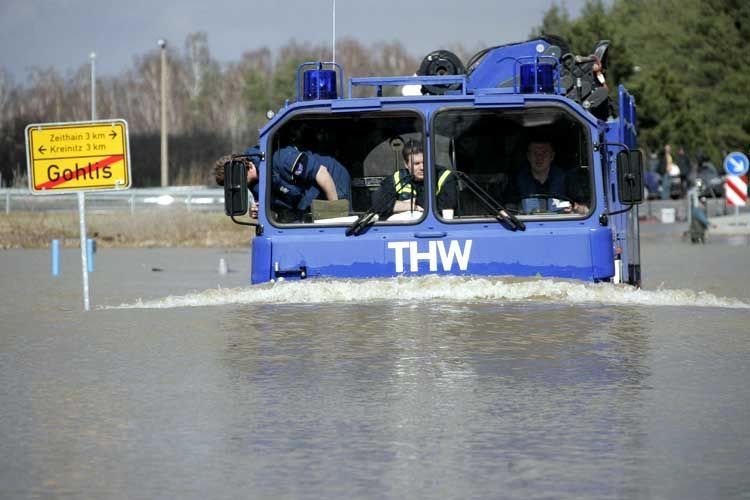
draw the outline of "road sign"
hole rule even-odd
[[[26,150],[30,187],[32,194],[58,194],[68,192],[75,192],[122,189],[131,187],[131,175],[129,157],[129,140],[126,121],[119,119],[111,120],[42,124],[31,124],[26,127]]]
[[[750,167],[750,161],[746,155],[740,152],[732,152],[727,155],[724,160],[724,168],[728,175],[741,176],[747,174]]]
[[[736,176],[730,175],[726,177],[725,184],[725,197],[727,204],[735,207],[746,206],[748,197],[747,190],[748,185],[746,176]]]

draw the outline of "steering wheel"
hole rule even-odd
[[[523,200],[528,199],[537,199],[550,200],[554,199],[564,201],[570,203],[570,210],[574,207],[575,202],[570,198],[565,196],[559,195],[548,194],[540,193],[532,193],[522,197],[521,201],[523,206]],[[555,213],[558,211],[550,210],[549,205],[547,202],[547,212]]]

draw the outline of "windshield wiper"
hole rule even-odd
[[[497,201],[493,196],[488,193],[472,178],[464,172],[456,169],[456,151],[454,138],[451,138],[449,145],[449,154],[451,165],[450,171],[463,180],[466,186],[484,206],[488,209],[489,213],[497,219],[503,226],[512,231],[520,230],[525,231],[526,227],[524,223],[518,219]]]
[[[365,229],[371,225],[378,220],[378,212],[372,207],[358,217],[358,219],[351,224],[347,229],[345,233],[346,236],[350,236],[354,235],[357,236],[363,233]]]
[[[450,169],[454,174],[463,181],[465,185],[475,196],[488,210],[490,214],[498,220],[503,226],[512,231],[520,230],[524,232],[526,228],[525,223],[518,219],[497,201],[493,196],[488,193],[472,178],[464,172],[456,169]]]
[[[379,220],[379,214],[385,211],[394,202],[398,199],[399,195],[398,191],[405,185],[411,185],[412,176],[408,174],[401,178],[394,186],[393,192],[388,197],[380,199],[379,203],[371,205],[371,207],[361,215],[346,230],[345,235],[349,236],[353,235],[357,236],[361,234],[370,226]],[[416,199],[412,196],[412,200]]]

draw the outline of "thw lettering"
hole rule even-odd
[[[420,253],[417,241],[388,242],[388,248],[394,250],[395,266],[396,273],[403,273],[406,259],[408,259],[410,272],[419,272],[419,261],[427,261],[430,272],[436,272],[438,268],[438,260],[444,271],[451,271],[455,262],[461,271],[467,271],[473,240],[465,240],[462,247],[458,240],[450,240],[447,250],[444,241],[432,240],[428,242],[428,250]]]

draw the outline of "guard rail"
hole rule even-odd
[[[183,187],[149,188],[136,188],[120,191],[94,191],[86,193],[86,212],[102,213],[124,211],[134,213],[139,210],[147,210],[177,208],[191,211],[224,212],[224,192],[222,188],[211,188],[200,186],[185,186]],[[6,214],[16,211],[34,212],[55,211],[76,211],[78,207],[75,193],[58,194],[39,196],[32,195],[27,188],[2,188],[0,192],[0,200]]]

